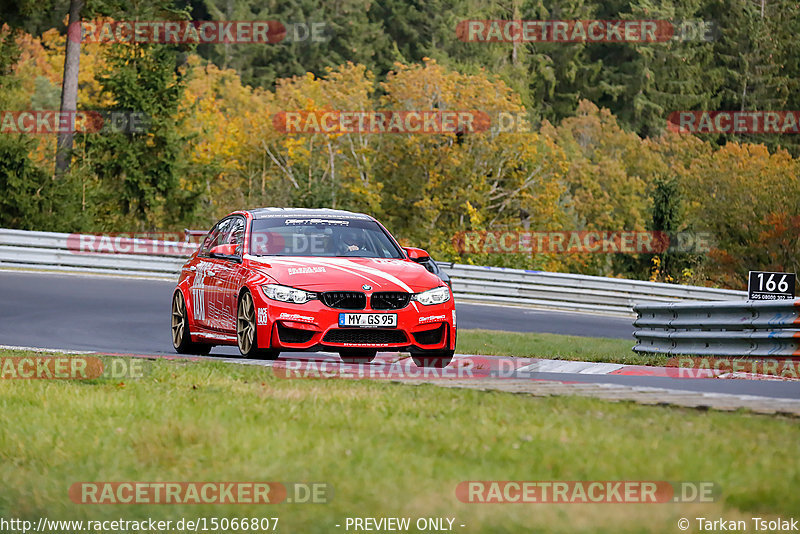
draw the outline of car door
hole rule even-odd
[[[214,226],[202,244],[198,253],[193,280],[189,289],[192,301],[193,314],[196,324],[202,328],[214,330],[220,305],[216,296],[216,277],[218,266],[216,260],[210,257],[210,250],[219,244],[221,240],[226,239],[225,230],[230,223],[230,218],[225,218]]]
[[[231,218],[231,222],[225,229],[226,235],[221,238],[222,244],[235,245],[237,259],[214,259],[216,268],[216,274],[214,283],[220,311],[214,328],[227,333],[235,333],[236,328],[238,297],[239,290],[244,283],[246,274],[241,262],[244,250],[245,218],[238,216]]]

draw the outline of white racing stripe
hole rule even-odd
[[[399,286],[410,293],[415,293],[412,289],[400,279],[392,275],[375,268],[357,264],[346,259],[338,260],[331,258],[316,258],[312,261],[303,261],[283,259],[263,261],[256,257],[251,257],[250,259],[260,263],[286,265],[308,267],[315,265],[320,265],[336,269],[356,275],[373,284],[379,284],[379,282],[369,276],[382,278]]]
[[[272,263],[286,266],[311,267],[315,265],[321,264],[327,267],[333,268],[359,276],[363,279],[374,284],[378,284],[378,282],[368,277],[363,274],[346,268],[338,264],[334,264],[324,263],[316,260],[313,262],[306,262],[287,260],[283,260],[269,261]]]
[[[332,268],[358,276],[367,281],[373,283],[371,284],[379,285],[379,281],[369,277],[364,273],[359,271],[355,265],[349,263],[345,265],[335,262],[322,261],[318,262],[325,266]],[[382,274],[380,275],[384,278],[387,277]]]
[[[410,293],[415,293],[412,289],[400,279],[390,274],[384,272],[378,269],[358,264],[345,260],[347,263],[347,267],[341,265],[337,263],[333,263],[328,260],[327,261],[323,260],[320,263],[341,269],[363,277],[369,280],[365,273],[382,278],[395,284],[401,287]]]

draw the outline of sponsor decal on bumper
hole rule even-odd
[[[420,317],[419,319],[419,323],[425,323],[437,321],[446,321],[446,315],[442,314],[440,315],[435,315]]]
[[[293,314],[284,312],[279,315],[278,320],[288,320],[293,321],[310,323],[314,323],[314,318],[310,316],[306,316],[298,314]]]

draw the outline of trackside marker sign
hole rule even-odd
[[[796,273],[789,273],[750,271],[748,282],[748,300],[768,300],[791,299],[795,298]]]

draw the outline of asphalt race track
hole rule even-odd
[[[173,282],[98,276],[86,276],[0,271],[0,345],[91,351],[122,354],[175,355],[170,339],[169,316]],[[463,303],[458,305],[458,324],[461,329],[481,328],[520,332],[544,332],[587,336],[632,339],[631,319]],[[533,373],[530,378],[575,382],[617,384],[629,386],[669,388],[692,391],[800,399],[800,382],[676,378],[566,373]],[[236,347],[214,347],[211,355],[240,357]]]

